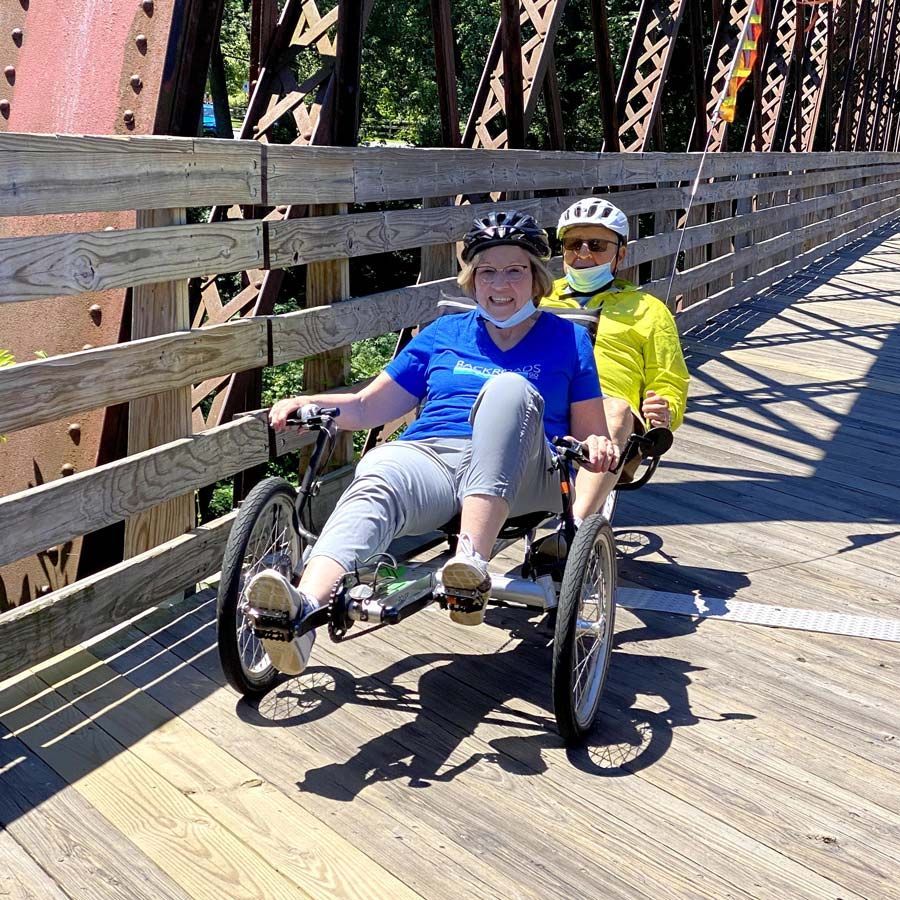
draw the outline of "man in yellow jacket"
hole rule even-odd
[[[676,429],[683,421],[689,378],[673,316],[660,300],[615,274],[625,256],[629,229],[627,216],[605,198],[588,197],[577,202],[563,212],[556,231],[563,248],[564,277],[556,281],[549,296],[541,300],[541,307],[599,310],[594,353],[604,399],[606,418],[613,440],[621,449],[632,431],[657,426]],[[597,476],[582,469],[576,483],[575,515],[577,523],[602,507],[619,476],[608,472]]]

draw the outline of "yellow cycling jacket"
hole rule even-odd
[[[683,420],[687,397],[689,379],[674,318],[663,302],[624,279],[616,279],[609,288],[593,296],[585,303],[579,303],[580,297],[572,292],[565,277],[555,281],[550,295],[540,301],[541,307],[601,309],[595,344],[595,358],[603,394],[624,399],[639,415],[643,398],[649,390],[666,398],[670,403],[671,429],[677,428]]]

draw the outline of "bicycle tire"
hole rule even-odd
[[[615,615],[616,556],[615,538],[609,523],[600,512],[586,519],[578,530],[567,560],[559,595],[553,647],[552,688],[554,712],[559,732],[566,744],[579,744],[593,727],[606,679],[612,649]]]
[[[229,684],[245,697],[256,697],[265,694],[279,679],[280,675],[271,663],[261,643],[248,628],[241,611],[244,588],[250,577],[264,568],[274,568],[290,579],[298,566],[304,547],[296,527],[295,503],[296,491],[285,479],[270,477],[257,484],[244,500],[230,532],[223,558],[217,601],[217,645],[223,672]]]

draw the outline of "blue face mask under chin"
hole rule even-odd
[[[479,303],[477,313],[484,319],[501,329],[507,329],[523,322],[531,316],[537,311],[533,301],[529,300],[521,309],[506,319],[499,319],[484,310]]]
[[[596,294],[613,283],[614,277],[610,262],[599,265],[587,268],[580,268],[567,267],[565,277],[571,289],[579,293],[588,294]]]

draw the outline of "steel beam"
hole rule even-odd
[[[661,108],[663,92],[673,55],[676,40],[689,0],[642,0],[637,22],[618,86],[616,102],[620,148],[625,151],[641,151],[650,149],[653,144]],[[604,149],[609,149],[605,141]]]
[[[467,122],[462,141],[463,146],[495,149],[511,146],[505,126],[506,94],[503,54],[505,46],[513,61],[519,53],[522,73],[522,124],[526,133],[534,114],[551,56],[553,43],[566,5],[566,0],[521,0],[519,5],[520,50],[515,49],[514,29],[509,27],[504,31],[502,21],[498,24]],[[513,71],[513,81],[517,80]]]

